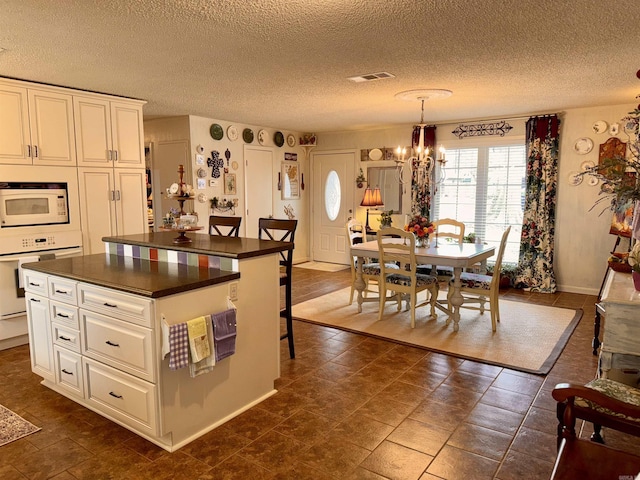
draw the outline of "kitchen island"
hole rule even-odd
[[[234,417],[275,393],[274,382],[279,376],[279,252],[293,248],[291,243],[255,239],[215,237],[195,233],[190,244],[173,244],[174,231],[104,238],[106,253],[26,264],[23,273],[26,290],[32,370],[43,378],[44,385],[125,427],[169,451],[173,451]],[[217,362],[210,372],[192,378],[188,367],[175,370],[169,369],[169,356],[162,354],[168,343],[162,338],[171,326],[202,316],[227,310],[230,306],[236,309],[237,334],[234,354]]]

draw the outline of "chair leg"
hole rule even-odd
[[[594,430],[594,431],[590,438],[590,440],[596,443],[604,444],[605,443],[603,438],[601,435],[601,425],[595,424],[596,423],[593,424]]]
[[[382,320],[385,305],[386,293],[386,283],[384,283],[378,282],[379,305],[379,310],[378,321]]]
[[[352,284],[350,294],[349,305],[351,305],[353,303],[354,291],[355,290],[353,284],[352,282]]]
[[[415,315],[417,300],[417,294],[414,290],[410,295],[411,303],[411,329],[415,328]]]
[[[283,339],[287,337],[289,349],[291,359],[295,359],[295,354],[293,334],[292,323],[292,298],[291,285],[285,285],[285,308],[281,315],[285,317],[286,325],[286,333],[279,338]],[[284,315],[282,314],[284,311]]]

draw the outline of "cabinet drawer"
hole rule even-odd
[[[59,277],[49,277],[48,280],[49,294],[49,298],[55,300],[73,305],[77,305],[77,282]]]
[[[26,291],[29,292],[47,296],[47,275],[45,274],[24,269],[23,272],[24,283],[23,284]]]
[[[80,338],[80,333],[77,329],[69,328],[68,326],[62,325],[56,322],[52,322],[53,340],[54,344],[68,349],[78,353],[81,353]]]
[[[125,322],[103,315],[81,309],[80,314],[82,324],[83,340],[83,353],[90,357],[149,381],[155,381],[155,372],[153,358],[153,334],[152,330]]]
[[[135,429],[151,435],[157,435],[157,407],[156,386],[152,384],[114,369],[88,358],[83,357],[83,366],[86,382],[86,398],[88,402],[106,414],[127,424]]]
[[[79,308],[62,303],[52,301],[50,302],[51,314],[51,320],[66,326],[78,330],[79,328],[78,309]]]
[[[143,326],[151,327],[151,300],[111,290],[84,284],[79,284],[79,306],[93,311],[102,313]]]
[[[75,395],[84,398],[84,386],[82,364],[82,358],[79,354],[73,353],[63,348],[56,346],[54,348],[55,355],[56,377],[56,383],[65,389]]]

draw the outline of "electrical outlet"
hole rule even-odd
[[[231,282],[229,286],[229,296],[231,300],[232,301],[236,301],[238,298],[238,282]]]

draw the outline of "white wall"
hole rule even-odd
[[[554,265],[559,291],[589,294],[597,294],[607,266],[607,259],[617,237],[608,234],[611,214],[608,210],[599,216],[602,209],[598,207],[590,211],[598,197],[599,187],[589,186],[585,180],[579,187],[568,184],[568,177],[571,171],[579,170],[582,162],[591,160],[597,163],[599,146],[609,138],[609,133],[595,134],[592,129],[593,122],[603,120],[610,124],[618,121],[633,109],[633,105],[612,106],[569,110],[559,113],[561,118],[558,189],[555,238],[556,246]],[[411,125],[406,126],[356,132],[350,131],[318,134],[318,151],[344,149],[394,148],[400,145],[410,146],[411,142]],[[458,140],[451,132],[459,123],[438,125],[436,138],[438,142],[463,145],[465,140]],[[574,144],[581,136],[593,139],[594,149],[588,155],[578,155],[574,149]],[[526,116],[521,119],[508,120],[514,127],[506,137],[524,139]],[[366,173],[366,166],[389,165],[391,162],[357,162],[356,173],[361,166]],[[364,189],[355,189],[354,205],[359,205]],[[356,207],[356,217],[364,222],[365,208]],[[370,224],[376,228],[379,215],[370,215]],[[404,214],[410,209],[406,195],[403,201]],[[622,127],[618,137],[626,141]],[[403,220],[399,217],[393,224],[400,225]],[[626,248],[627,243],[624,239],[620,248]]]

